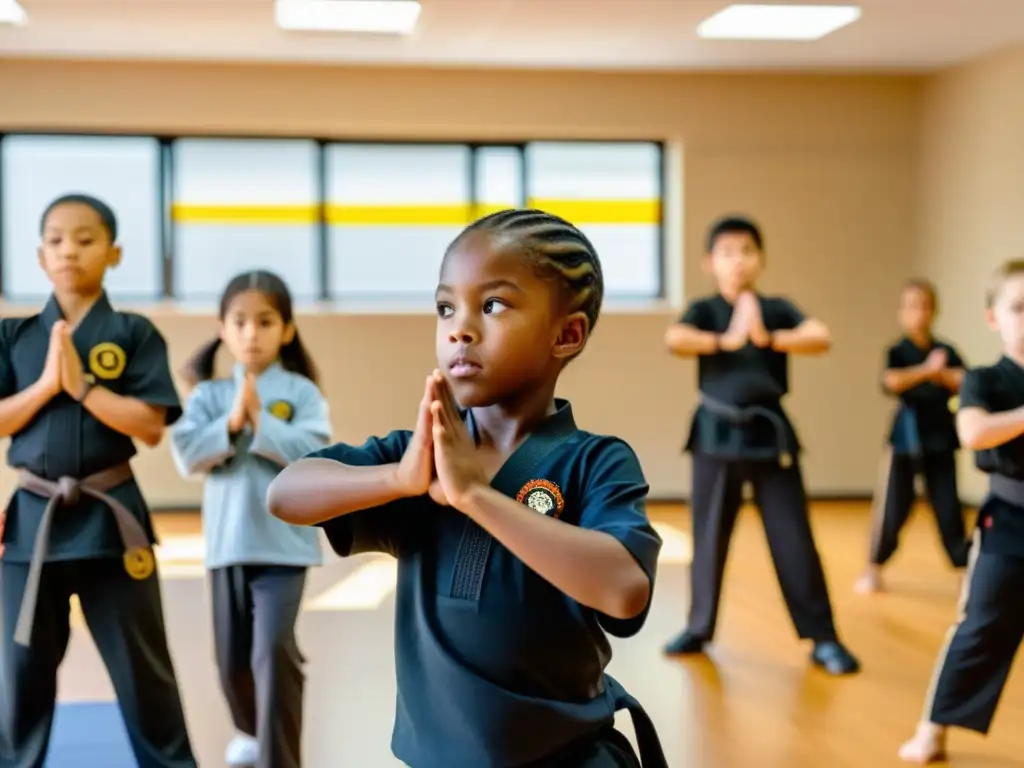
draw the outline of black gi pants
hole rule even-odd
[[[916,496],[914,485],[915,476],[920,471],[923,475],[927,492],[934,514],[943,546],[952,565],[958,569],[966,566],[970,543],[965,534],[963,510],[958,494],[955,453],[951,452],[926,453],[919,457],[889,454],[886,478],[881,498],[876,499],[872,529],[870,558],[871,564],[884,565],[896,551],[900,533],[910,515]]]
[[[3,706],[0,715],[0,768],[42,768],[47,753],[57,694],[57,674],[70,638],[70,597],[77,593],[86,622],[111,679],[133,751],[140,768],[195,768],[175,674],[166,641],[159,579],[156,571],[147,579],[135,580],[126,573],[122,559],[108,558],[45,563],[42,571],[31,647],[14,644],[13,637],[30,564],[0,561],[3,618],[2,657]]]
[[[1019,608],[1020,597],[1024,592],[1024,558],[981,551],[980,532],[977,532],[964,579],[956,623],[950,631],[947,643],[940,654],[925,705],[924,719],[937,725],[961,727],[984,734],[988,732],[995,711],[1011,669],[1014,658],[1024,636],[1024,612]]]
[[[807,500],[798,461],[785,469],[776,461],[738,461],[694,453],[693,458],[692,498],[693,558],[691,568],[691,601],[688,632],[709,641],[714,635],[729,544],[741,502],[744,481],[752,483],[782,593],[800,638],[826,643],[837,639],[824,573],[809,521]]]

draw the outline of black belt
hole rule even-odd
[[[778,450],[778,462],[784,468],[791,466],[793,462],[791,453],[788,449],[788,432],[784,418],[778,411],[759,405],[740,406],[717,400],[702,392],[700,396],[700,405],[715,415],[723,417],[736,426],[744,426],[759,418],[767,420],[773,427],[775,431]]]
[[[990,475],[990,494],[999,499],[1019,507],[1024,507],[1024,480],[1020,480],[997,474]]]
[[[14,636],[14,641],[23,646],[30,645],[42,569],[47,557],[52,523],[57,507],[75,505],[82,496],[89,496],[106,504],[113,512],[125,550],[124,561],[127,573],[135,579],[147,579],[154,571],[154,559],[148,535],[139,520],[120,502],[106,493],[132,479],[133,473],[129,464],[125,463],[80,480],[63,476],[57,481],[47,480],[21,469],[18,487],[48,500],[38,527]]]
[[[610,676],[605,675],[614,701],[614,707],[616,711],[625,710],[629,712],[634,728],[640,761],[643,768],[668,768],[668,764],[661,744],[653,724],[646,712],[636,699],[625,690],[620,683]]]

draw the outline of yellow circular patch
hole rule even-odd
[[[959,395],[954,395],[949,399],[948,404],[949,409],[953,412],[957,412],[959,409]]]
[[[273,416],[283,421],[290,421],[293,415],[293,408],[291,404],[286,401],[280,400],[273,402],[268,405],[267,410]]]
[[[126,552],[124,556],[124,566],[126,571],[133,579],[140,580],[145,580],[153,573],[155,566],[155,561],[152,549],[148,548],[137,548]]]
[[[111,342],[104,342],[95,346],[90,350],[88,360],[89,368],[96,377],[106,380],[113,380],[119,378],[123,373],[126,363],[126,355],[123,349]]]

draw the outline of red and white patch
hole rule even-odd
[[[561,514],[564,508],[564,501],[561,491],[555,483],[542,479],[534,479],[525,484],[517,494],[516,500],[521,503],[540,513],[557,519]]]

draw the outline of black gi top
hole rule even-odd
[[[181,416],[181,405],[171,376],[165,340],[149,319],[134,313],[115,311],[104,293],[74,331],[72,338],[86,373],[93,375],[96,385],[167,409],[166,423],[171,424]],[[137,453],[133,439],[105,425],[64,392],[54,397],[20,432],[12,436],[7,456],[8,464],[54,482],[65,475],[79,480],[127,461]],[[64,317],[57,302],[52,296],[41,313],[25,318],[0,319],[0,397],[9,397],[38,381],[44,368],[53,324]],[[83,494],[77,504],[57,509],[51,532],[48,561],[124,556],[124,547],[112,512],[104,503]],[[5,561],[29,562],[39,522],[48,500],[23,490],[16,490],[7,507],[4,535]],[[134,479],[108,492],[136,515],[154,543],[148,508]]]
[[[781,444],[788,453],[795,454],[801,449],[796,434],[781,404],[782,397],[789,392],[788,353],[749,344],[733,352],[723,351],[700,356],[698,364],[699,391],[719,401],[740,407],[761,406],[779,415],[784,433],[780,442],[777,427],[767,418],[754,418],[743,425],[699,405],[694,415],[686,450],[706,455],[739,460],[772,460],[778,457]],[[728,330],[734,306],[719,294],[693,300],[679,321],[703,331],[721,334]],[[806,320],[804,313],[787,298],[758,295],[764,326],[769,332],[794,329]]]

